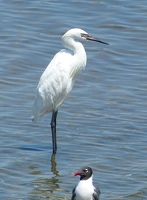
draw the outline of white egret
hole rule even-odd
[[[74,28],[66,32],[62,37],[62,45],[69,50],[64,49],[58,52],[51,61],[43,73],[39,81],[37,88],[35,103],[34,104],[32,120],[36,121],[40,118],[47,113],[52,112],[51,125],[52,136],[53,150],[53,154],[55,154],[57,149],[56,134],[56,121],[58,110],[72,89],[75,79],[81,70],[85,68],[87,59],[85,50],[81,42],[83,41],[90,40],[98,42],[105,44],[108,44],[90,36],[88,33],[83,30],[78,28]]]

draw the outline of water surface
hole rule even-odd
[[[146,43],[147,39],[146,28],[147,14],[147,5],[142,1],[116,1],[112,0],[108,2],[102,1],[52,1],[42,0],[28,1],[16,0],[12,1],[4,0],[0,2],[0,12],[1,30],[0,34],[1,42],[0,48],[1,52],[1,110],[0,114],[1,122],[1,132],[0,139],[1,143],[0,160],[0,200],[15,200],[70,199],[72,189],[79,179],[73,177],[73,173],[86,164],[93,168],[95,181],[99,185],[101,192],[101,199],[127,200],[141,200],[146,199],[147,193],[147,146],[146,122],[147,116],[147,77],[146,61],[147,53]],[[82,28],[90,34],[110,44],[107,46],[92,42],[88,42],[84,44],[87,54],[88,60],[86,68],[77,80],[72,92],[59,111],[57,128],[58,150],[56,157],[52,157],[52,147],[50,127],[50,113],[36,123],[31,123],[31,112],[33,105],[37,83],[42,73],[56,52],[63,48],[61,44],[61,36],[69,29],[75,27]]]

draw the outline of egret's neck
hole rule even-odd
[[[80,60],[83,61],[84,65],[86,65],[86,63],[87,59],[85,50],[82,44],[82,43],[79,42],[74,40],[74,39],[69,37],[68,39],[66,38],[65,40],[63,37],[62,42],[64,46],[72,51],[73,51],[75,57]]]

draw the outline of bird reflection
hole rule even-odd
[[[57,176],[59,176],[59,171],[55,168],[57,167],[56,160],[56,154],[52,154],[51,159],[51,170],[53,173],[54,174]]]

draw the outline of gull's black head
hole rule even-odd
[[[80,176],[80,180],[85,180],[89,179],[92,175],[93,173],[91,168],[86,166],[84,167],[79,171],[74,174],[74,176],[80,175],[78,176]]]

